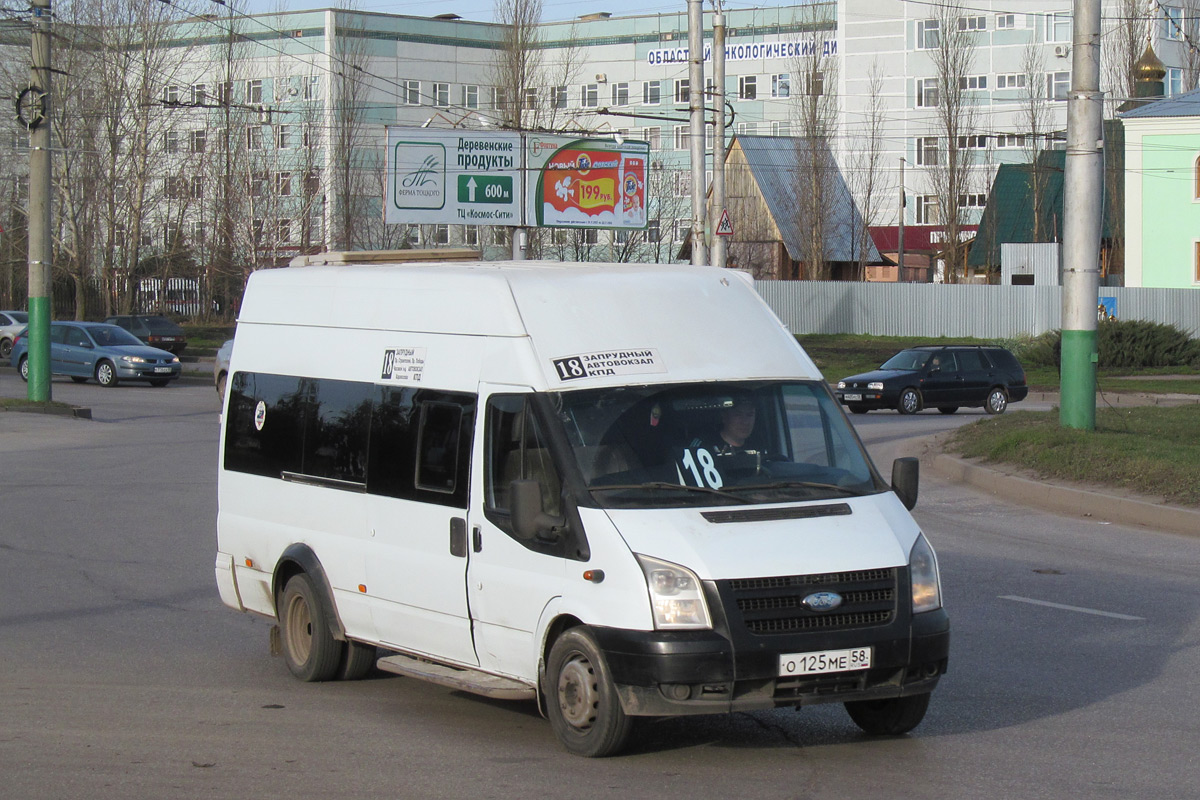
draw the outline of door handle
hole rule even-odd
[[[472,531],[473,547],[473,551],[477,553],[481,552],[483,544],[480,526],[475,526]]]
[[[450,551],[453,556],[458,557],[467,557],[467,528],[465,519],[455,517],[450,519]]]

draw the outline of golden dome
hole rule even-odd
[[[1152,45],[1148,43],[1144,52],[1133,67],[1136,82],[1162,81],[1166,74],[1166,69],[1163,63],[1156,55],[1153,50]]]

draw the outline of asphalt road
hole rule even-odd
[[[590,761],[567,755],[530,704],[492,702],[404,678],[380,677],[356,683],[299,684],[267,649],[268,624],[223,608],[213,582],[217,403],[212,387],[196,381],[158,389],[125,384],[112,390],[54,380],[55,399],[92,406],[94,421],[0,411],[0,464],[5,478],[0,526],[0,798],[510,798],[584,796],[720,798],[1193,798],[1200,780],[1196,677],[1200,672],[1200,540],[1030,512],[925,476],[916,517],[938,551],[953,628],[951,664],[923,725],[907,738],[864,738],[838,706],[662,721],[642,726],[627,756]],[[919,437],[979,416],[966,410],[955,416],[875,413],[854,420],[886,475],[890,458],[915,449]],[[11,370],[0,370],[0,396],[23,396],[24,388]]]

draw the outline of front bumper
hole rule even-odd
[[[898,405],[899,395],[898,391],[835,390],[834,394],[838,401],[845,405],[875,410],[882,409],[893,409]],[[846,395],[857,396],[861,399],[847,399]]]
[[[646,632],[604,628],[591,628],[603,650],[625,713],[634,716],[669,716],[715,713],[909,696],[931,692],[947,669],[949,642],[949,621],[944,609],[911,616],[903,624],[836,632],[812,632],[789,636],[752,638],[765,640],[757,645],[736,645],[729,636],[715,630],[678,632]],[[874,648],[873,666],[868,670],[800,676],[778,676],[779,655],[866,646]]]
[[[181,374],[181,365],[177,363],[169,366],[150,363],[136,363],[123,362],[118,360],[115,365],[117,377],[123,380],[173,380],[179,378]]]

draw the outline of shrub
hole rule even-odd
[[[1193,339],[1184,331],[1174,325],[1138,320],[1105,320],[1098,323],[1097,333],[1098,367],[1104,369],[1133,369],[1151,367],[1176,367],[1185,366],[1200,367],[1200,340]],[[1054,330],[1033,338],[1018,351],[1018,357],[1027,365],[1060,366],[1062,331]]]

